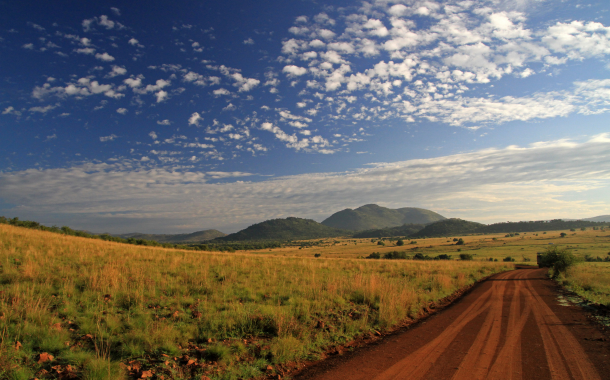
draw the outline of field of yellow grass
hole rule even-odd
[[[0,379],[51,378],[115,379],[146,376],[161,379],[183,379],[206,376],[212,379],[252,378],[277,371],[284,363],[317,357],[328,347],[346,342],[360,335],[389,329],[407,319],[417,317],[423,307],[491,274],[512,268],[503,262],[466,261],[362,260],[364,245],[345,242],[332,246],[339,251],[325,251],[320,258],[313,258],[314,249],[281,249],[252,253],[214,253],[143,247],[68,236],[0,224]]]

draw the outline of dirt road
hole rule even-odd
[[[556,286],[544,276],[545,270],[533,269],[521,269],[497,275],[482,283],[456,304],[408,330],[389,337],[378,344],[317,365],[295,377],[300,380],[311,379],[319,380],[366,379],[384,380],[399,379],[447,379],[464,380],[487,379],[563,379],[587,380],[610,379],[610,348],[603,332],[589,322],[585,313],[577,307],[558,305]]]

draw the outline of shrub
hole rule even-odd
[[[441,254],[437,256],[433,259],[438,260],[451,260],[451,255],[443,254]]]
[[[563,237],[567,236],[567,234],[563,232],[561,233],[560,234],[560,235],[563,239]]]
[[[553,273],[552,277],[557,278],[561,273],[565,273],[568,268],[574,265],[578,261],[575,255],[571,252],[566,249],[561,249],[555,246],[547,248],[545,252],[541,256],[541,265],[544,267],[550,267],[553,269]]]
[[[376,252],[371,253],[369,256],[365,257],[368,259],[380,259],[381,257],[380,253]]]
[[[314,257],[316,257],[316,258],[321,256],[321,254],[320,253],[316,253],[315,252]]]
[[[457,241],[456,245],[465,245],[465,243],[463,239],[461,238]]]
[[[392,252],[388,252],[384,254],[383,258],[386,259],[406,259],[407,257],[406,252],[402,252],[394,251]]]
[[[461,260],[473,260],[473,255],[471,254],[462,253],[459,255],[460,259]]]
[[[506,257],[502,260],[505,262],[514,262],[515,260],[515,259],[509,256],[507,257]]]
[[[417,241],[414,241],[414,240],[409,243],[411,244],[417,244]],[[610,253],[609,254],[610,256]]]
[[[385,243],[383,241],[379,241],[378,240],[377,245],[385,246]]]
[[[402,246],[404,245],[404,241],[400,239],[400,241],[399,239],[396,243],[397,246]]]

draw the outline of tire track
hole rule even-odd
[[[560,380],[601,380],[602,378],[576,338],[547,304],[537,289],[546,289],[533,281],[545,280],[539,277],[542,271],[523,269],[500,274],[481,285],[483,289],[468,296],[459,303],[466,303],[462,310],[443,320],[446,312],[434,317],[435,327],[444,326],[441,332],[430,336],[429,341],[419,348],[406,352],[404,357],[392,360],[367,356],[357,357],[313,379],[357,379],[392,380],[404,379],[417,380],[438,377],[438,373],[443,373],[443,379],[462,380],[490,379],[495,380],[519,380],[531,378],[527,368],[523,367],[523,355],[535,355],[537,361],[546,361],[546,366],[537,367],[539,377],[541,369],[550,378]],[[413,342],[403,342],[409,335],[408,331],[401,340],[393,341],[394,350],[384,352],[396,352],[400,344],[413,346]],[[410,331],[416,334],[418,329],[435,330],[421,325]],[[389,364],[386,368],[371,365],[379,361]],[[468,343],[457,340],[458,336],[470,336]],[[374,351],[374,355],[384,355],[383,347]],[[453,355],[452,365],[447,364],[447,355]],[[358,371],[358,366],[365,367],[368,363],[366,370]],[[370,371],[377,367],[377,375]],[[542,347],[529,345],[534,342]],[[436,375],[431,374],[433,368]],[[467,332],[472,335],[462,335]]]

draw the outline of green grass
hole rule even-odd
[[[588,262],[586,263],[580,263],[569,269],[565,277],[559,279],[562,283],[581,296],[591,302],[610,306],[610,263],[604,262]]]
[[[0,225],[0,356],[0,378],[55,378],[58,371],[72,371],[81,379],[115,379],[149,370],[168,379],[179,379],[205,375],[213,379],[234,379],[260,376],[270,364],[274,368],[283,363],[317,357],[327,348],[375,330],[388,330],[405,320],[419,315],[424,305],[444,297],[484,276],[512,268],[504,263],[474,262],[420,262],[408,260],[372,260],[274,256],[276,250],[269,255],[208,253],[136,246],[68,236],[4,225]],[[54,355],[54,361],[38,363],[37,356],[42,353]],[[18,341],[22,345],[18,351],[14,347]]]

